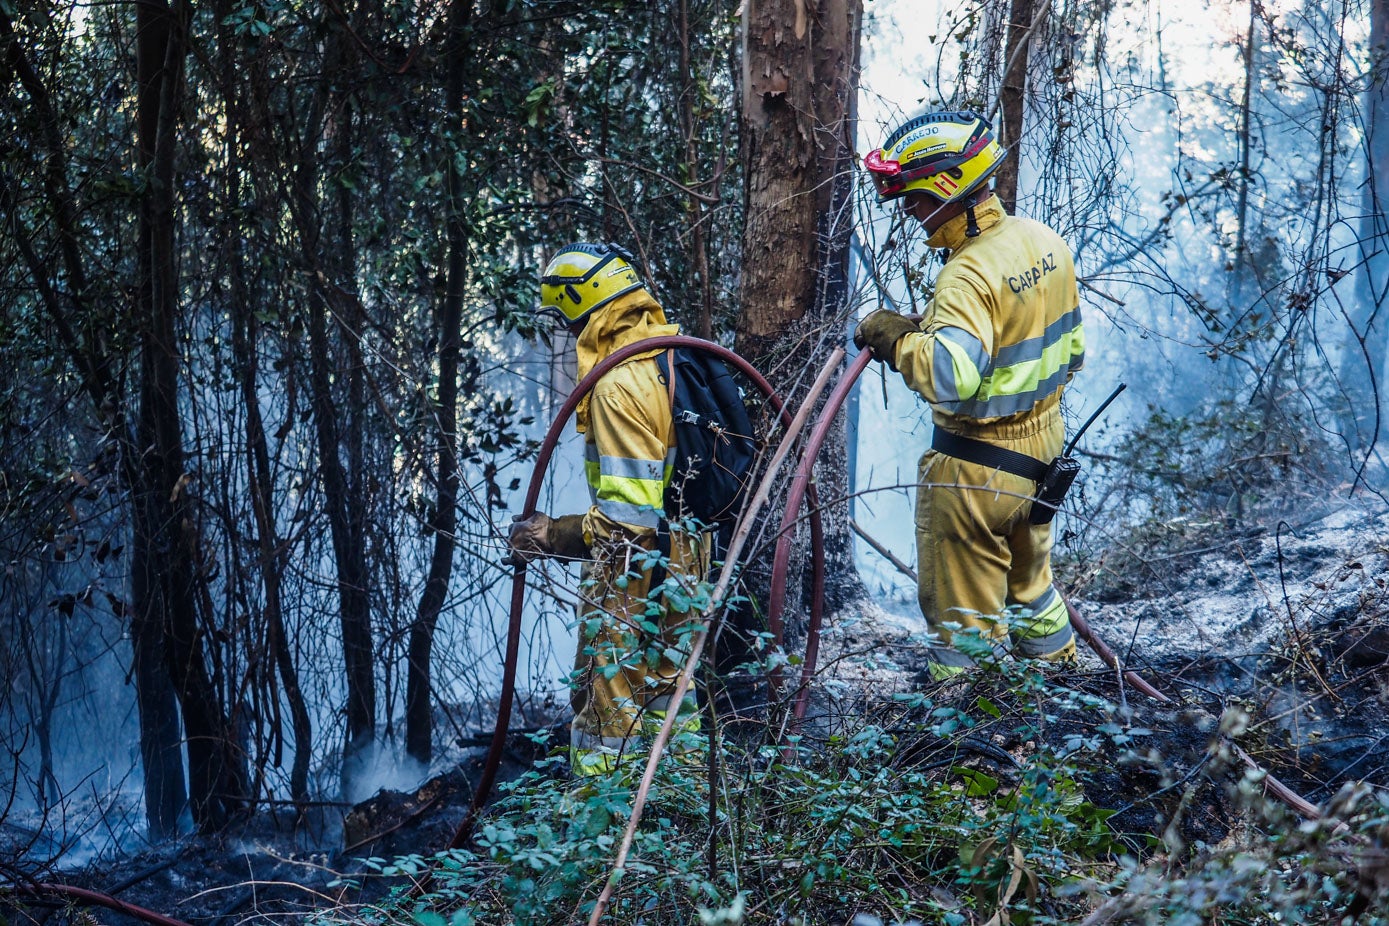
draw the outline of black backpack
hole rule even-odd
[[[752,426],[739,389],[725,364],[711,353],[697,349],[675,348],[656,357],[662,380],[670,392],[676,441],[673,473],[663,501],[668,518],[694,517],[708,526],[734,520],[740,512],[758,450]]]

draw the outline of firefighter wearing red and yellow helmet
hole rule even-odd
[[[857,328],[854,342],[901,374],[907,385],[932,406],[934,445],[920,458],[916,518],[920,607],[940,642],[932,648],[931,674],[946,680],[975,664],[954,639],[964,630],[976,634],[997,653],[1011,652],[1055,662],[1073,661],[1077,649],[1065,606],[1052,582],[1050,516],[1035,499],[1045,466],[1063,452],[1064,428],[1059,405],[1066,384],[1084,361],[1084,341],[1073,256],[1063,239],[1041,222],[1007,214],[988,182],[1005,155],[986,120],[971,112],[936,112],[906,122],[863,161],[882,202],[901,199],[903,211],[926,227],[929,246],[949,252],[921,323],[883,309],[870,314]]]
[[[689,639],[688,614],[670,613],[659,594],[649,601],[657,529],[662,527],[664,494],[672,474],[675,442],[670,399],[656,362],[657,350],[637,354],[606,373],[576,409],[576,429],[585,436],[585,471],[593,502],[587,512],[551,518],[542,512],[511,525],[509,541],[516,557],[555,556],[582,561],[580,636],[572,686],[571,767],[578,776],[606,773],[633,751],[640,738],[662,725],[681,666],[677,659],[682,639]],[[620,348],[649,338],[680,333],[644,284],[629,253],[618,245],[576,242],[558,250],[541,276],[541,310],[575,334],[579,379]],[[707,538],[671,529],[667,575],[677,582],[707,573]],[[676,732],[695,732],[701,726],[693,693],[677,707],[682,718]],[[655,623],[655,635],[644,629]]]

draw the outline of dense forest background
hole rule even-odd
[[[1133,398],[1088,447],[1092,476],[1058,527],[1086,582],[1135,570],[1134,542],[1167,543],[1204,517],[1226,527],[1281,516],[1292,505],[1379,491],[1389,234],[1389,3],[1372,0],[1201,3],[963,0],[923,14],[908,2],[452,0],[388,3],[215,0],[102,4],[0,0],[0,204],[0,556],[1,805],[38,820],[56,845],[157,840],[193,828],[212,833],[251,810],[360,799],[396,776],[421,778],[449,744],[488,729],[506,615],[503,534],[541,430],[572,383],[564,338],[534,326],[538,269],[557,246],[577,238],[619,241],[635,250],[658,297],[687,332],[733,344],[794,401],[864,310],[883,303],[920,311],[938,263],[897,215],[877,207],[854,162],[899,119],[927,107],[971,107],[992,117],[1012,152],[999,191],[1017,211],[1052,223],[1076,248],[1093,358],[1073,418],[1125,380]],[[860,593],[855,562],[880,570],[877,554],[853,550],[846,499],[858,493],[899,524],[904,501],[873,500],[928,442],[900,395],[869,409],[873,382],[821,469],[839,606]],[[539,582],[528,643],[534,692],[559,689],[548,637],[567,659],[564,578]],[[578,505],[574,481],[547,500]]]

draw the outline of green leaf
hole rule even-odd
[[[603,833],[611,825],[612,817],[609,811],[604,806],[592,806],[586,816],[584,827],[585,833],[591,837],[596,837]]]
[[[999,786],[999,780],[975,769],[960,766],[956,766],[951,769],[966,781],[966,796],[971,797],[985,797],[995,792]]]

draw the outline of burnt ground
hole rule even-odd
[[[1064,695],[1046,704],[1047,724],[1019,711],[995,719],[972,713],[981,740],[1018,758],[1040,740],[1062,749],[1108,722],[1120,732],[1099,738],[1103,760],[1084,784],[1086,800],[1117,812],[1109,823],[1120,834],[1213,844],[1223,839],[1237,822],[1229,801],[1246,767],[1221,735],[1222,716],[1249,757],[1312,803],[1326,803],[1349,780],[1389,789],[1389,515],[1381,505],[1372,510],[1345,508],[1231,536],[1214,525],[1219,542],[1200,543],[1198,531],[1187,546],[1174,550],[1127,550],[1103,569],[1070,568],[1070,599],[1093,629],[1132,668],[1175,702],[1160,706],[1126,684],[1083,646],[1080,668],[1064,677],[1064,688],[1119,706],[1105,715]],[[837,696],[817,700],[823,723],[845,716],[892,715],[892,697],[928,688],[919,641],[924,625],[898,611],[863,615],[827,635],[827,664],[840,683]],[[1001,705],[998,684],[982,680],[937,691],[932,702],[969,709],[982,696]],[[1007,763],[978,755],[971,760],[998,768]],[[1116,745],[1133,727],[1147,732]]]
[[[812,707],[811,731],[870,720],[903,731],[896,761],[945,769],[973,768],[1005,779],[1040,741],[1062,750],[1087,739],[1103,758],[1081,784],[1086,802],[1115,811],[1108,826],[1134,849],[1222,841],[1239,823],[1230,798],[1243,771],[1219,734],[1222,716],[1248,754],[1309,800],[1323,803],[1350,779],[1389,788],[1389,514],[1343,509],[1296,525],[1246,532],[1216,545],[1128,557],[1148,570],[1149,580],[1105,584],[1092,578],[1075,581],[1071,601],[1126,662],[1174,699],[1173,705],[1157,705],[1132,689],[1089,653],[1043,706],[1010,703],[1009,687],[990,677],[941,688],[926,681],[920,621],[867,603],[845,612],[827,628],[820,681]],[[46,870],[29,859],[24,868],[42,878],[92,888],[193,924],[233,924],[253,918],[292,919],[329,907],[372,901],[387,890],[362,860],[436,851],[447,844],[467,805],[481,767],[481,743],[470,743],[458,767],[411,793],[384,791],[352,809],[324,806],[297,823],[291,813],[262,814],[219,838],[189,837],[153,850],[100,861],[78,871]],[[927,690],[936,704],[956,705],[976,718],[977,728],[947,751],[900,697]],[[0,828],[0,859],[13,859],[29,843],[43,856],[34,834],[4,823]],[[502,777],[518,775],[536,757],[529,739],[515,736]],[[30,905],[26,914],[0,904],[0,915],[17,924],[54,908]],[[739,728],[758,736],[756,710]],[[118,914],[101,913],[92,922],[122,922]],[[998,712],[985,716],[976,709],[983,698]]]

